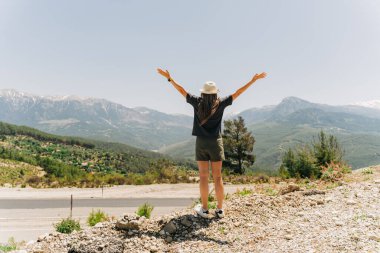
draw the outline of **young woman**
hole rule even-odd
[[[196,136],[196,145],[195,150],[197,163],[199,168],[200,182],[200,192],[202,204],[198,205],[194,208],[197,214],[204,218],[208,217],[208,194],[209,188],[208,184],[209,174],[209,165],[211,164],[212,173],[217,201],[217,207],[215,211],[215,216],[219,218],[224,217],[223,203],[224,197],[224,190],[221,171],[224,158],[224,153],[223,142],[221,132],[221,126],[224,109],[231,104],[241,94],[246,90],[257,80],[266,77],[266,73],[257,74],[246,84],[231,95],[220,99],[217,94],[218,90],[214,82],[209,81],[205,83],[201,92],[201,97],[195,96],[189,93],[180,85],[172,79],[169,72],[158,68],[158,73],[165,77],[186,99],[186,101],[192,105],[194,109],[194,115],[192,135]]]

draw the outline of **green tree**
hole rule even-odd
[[[338,163],[342,163],[343,162],[343,158],[344,152],[336,137],[333,135],[327,135],[321,130],[322,131],[318,134],[317,138],[313,138],[313,143],[312,143],[317,165],[322,166],[324,166],[332,162]]]
[[[296,175],[296,177],[307,178],[318,178],[320,175],[320,167],[316,164],[316,160],[309,146],[305,146],[297,150],[297,157],[295,165]]]
[[[255,157],[252,152],[255,140],[251,132],[248,131],[243,118],[240,115],[237,119],[229,120],[224,121],[224,127],[223,136],[225,156],[226,160],[225,162],[226,166],[234,170],[235,173],[242,174],[244,173],[246,168],[254,163]]]
[[[291,177],[295,177],[296,173],[295,162],[295,156],[293,151],[289,148],[284,155],[282,159],[282,164],[280,168],[281,170],[279,173],[285,176],[286,175],[288,174]],[[286,168],[287,173],[284,171]]]

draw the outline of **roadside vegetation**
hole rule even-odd
[[[5,252],[3,253],[10,252],[16,250],[17,250],[18,246],[18,245],[15,241],[13,237],[11,237],[7,240],[9,241],[5,244],[0,244],[0,252]]]
[[[151,216],[151,214],[154,208],[154,206],[152,206],[152,205],[148,203],[144,203],[143,205],[139,206],[137,211],[136,212],[137,215],[141,217],[142,216],[143,216],[149,219]]]
[[[54,225],[55,228],[57,232],[68,234],[72,233],[75,229],[77,231],[81,230],[81,227],[79,221],[75,220],[70,217],[69,217],[61,220],[61,221]]]
[[[87,224],[90,226],[94,226],[98,223],[100,222],[109,221],[110,219],[108,215],[104,212],[102,210],[98,209],[99,210],[92,210],[87,219]]]

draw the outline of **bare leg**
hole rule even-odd
[[[208,210],[208,200],[209,186],[208,182],[209,178],[209,162],[207,161],[197,161],[199,170],[200,182],[200,192],[202,205],[203,209]]]
[[[221,171],[222,167],[222,161],[218,161],[216,162],[211,162],[212,172],[214,182],[215,190],[217,201],[217,208],[221,209],[223,205],[224,195],[224,188],[223,184]]]

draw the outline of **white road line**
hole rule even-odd
[[[20,218],[0,218],[0,221],[17,220],[28,220],[45,219],[50,219],[65,218],[65,217],[60,216],[57,216],[53,217],[36,217]],[[89,216],[73,216],[73,218],[86,218]]]
[[[34,229],[30,228],[32,229],[10,229],[4,230],[0,229],[0,232],[13,232],[28,231],[45,231],[50,229],[44,228],[32,228]]]

